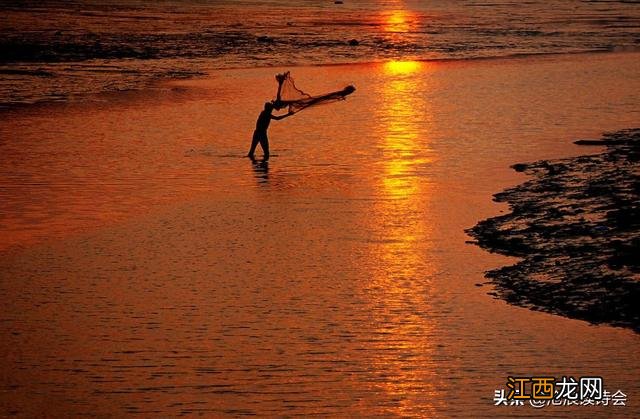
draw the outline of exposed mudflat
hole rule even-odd
[[[484,220],[468,231],[480,246],[490,251],[523,258],[519,263],[487,272],[496,287],[495,295],[513,304],[595,323],[604,323],[631,328],[640,332],[640,257],[640,129],[632,129],[604,135],[601,141],[584,140],[575,142],[582,145],[606,145],[606,151],[600,154],[514,165],[514,169],[532,176],[531,180],[495,195],[495,201],[509,203],[512,213]]]

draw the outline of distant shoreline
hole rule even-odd
[[[297,63],[272,65],[199,67],[189,71],[182,69],[175,69],[159,75],[152,75],[147,78],[142,78],[130,86],[103,90],[87,91],[80,93],[57,94],[53,97],[46,97],[33,99],[19,98],[9,101],[0,95],[0,112],[42,105],[48,105],[60,103],[83,102],[102,95],[109,95],[127,92],[140,92],[156,89],[165,83],[177,80],[206,78],[217,72],[222,71],[257,69],[267,69],[329,67],[360,66],[379,65],[393,60],[374,60],[372,61],[357,61],[326,63]],[[588,50],[590,51],[510,54],[502,56],[450,58],[406,59],[406,61],[422,63],[461,65],[468,63],[473,63],[546,59],[568,59],[587,56],[602,57],[640,54],[640,50]],[[15,78],[14,83],[19,84],[25,84],[24,89],[29,90],[29,84],[34,80],[47,80],[65,77],[66,73],[46,68],[50,66],[79,64],[100,69],[102,65],[107,69],[113,66],[101,60],[88,60],[77,62],[27,62],[5,63],[0,68],[0,79]],[[127,72],[114,69],[113,74],[128,74]],[[142,61],[155,61],[151,59]]]

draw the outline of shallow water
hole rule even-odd
[[[274,157],[266,166],[242,159],[262,100],[273,97],[275,70],[218,71],[209,78],[169,83],[153,91],[95,98],[92,103],[35,107],[7,112],[1,123],[0,224],[5,249],[0,263],[3,372],[2,411],[72,413],[172,415],[183,413],[227,414],[468,416],[551,415],[638,416],[638,334],[511,307],[488,296],[482,272],[510,261],[465,244],[464,229],[502,209],[491,201],[491,194],[525,179],[507,167],[516,162],[585,152],[570,141],[637,124],[640,86],[638,55],[626,54],[448,64],[393,62],[387,64],[293,68],[299,86],[316,93],[354,83],[359,90],[344,103],[310,109],[272,125],[270,133]],[[631,397],[627,407],[546,409],[492,406],[493,390],[503,387],[508,375],[602,375],[609,390],[621,390]]]

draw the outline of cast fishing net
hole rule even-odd
[[[290,113],[296,113],[303,109],[313,106],[331,103],[337,101],[344,100],[347,96],[355,91],[355,87],[350,85],[341,90],[320,95],[312,96],[297,88],[289,72],[284,72],[286,73],[275,75],[278,82],[277,100],[273,101],[274,108],[279,110],[288,107]]]

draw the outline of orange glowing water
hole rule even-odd
[[[270,133],[273,157],[268,164],[244,160],[255,120],[264,100],[273,96],[277,69],[251,69],[215,72],[210,78],[173,82],[151,92],[96,97],[89,103],[48,106],[5,112],[0,124],[0,232],[3,250],[0,265],[2,381],[1,412],[118,416],[132,412],[152,417],[192,413],[215,415],[263,414],[365,416],[481,416],[501,414],[569,415],[573,410],[495,410],[492,391],[503,387],[508,374],[603,375],[607,388],[639,395],[637,350],[640,340],[633,332],[585,323],[509,306],[488,296],[483,271],[510,261],[465,244],[464,229],[503,209],[491,202],[491,194],[525,179],[507,167],[515,162],[584,153],[572,140],[636,124],[640,89],[637,54],[451,64],[410,62],[334,67],[304,67],[291,69],[301,87],[317,93],[352,83],[359,89],[344,103],[310,109],[272,125]],[[614,411],[601,408],[580,410],[604,418]],[[632,400],[623,413],[635,415],[640,407]]]

